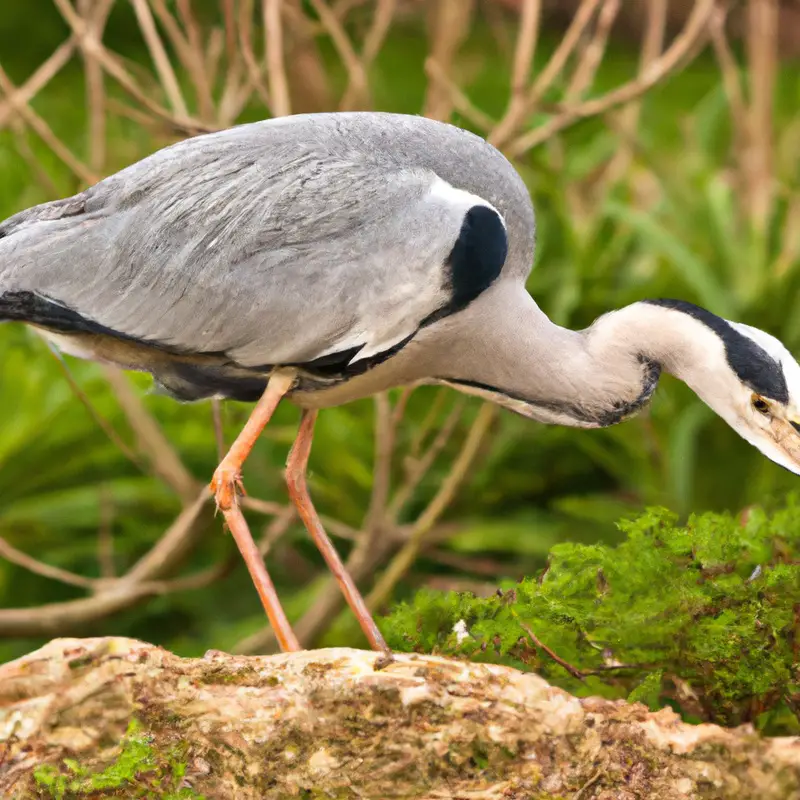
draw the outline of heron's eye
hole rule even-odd
[[[755,394],[752,398],[752,405],[755,410],[762,414],[769,414],[770,410],[770,407],[767,401],[760,397]]]

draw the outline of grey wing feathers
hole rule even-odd
[[[0,291],[29,291],[45,296],[116,332],[184,352],[223,352],[242,366],[302,362],[361,345],[360,358],[386,349],[412,334],[423,319],[449,301],[445,263],[458,235],[466,211],[480,198],[453,189],[430,170],[375,161],[366,153],[327,152],[310,142],[280,136],[257,146],[239,128],[227,135],[213,135],[173,145],[103,181],[78,196],[20,213],[0,225]]]

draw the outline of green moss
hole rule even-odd
[[[57,800],[72,798],[111,796],[158,798],[165,800],[204,800],[190,788],[180,788],[186,771],[186,756],[187,746],[172,746],[165,752],[159,752],[153,747],[152,738],[135,718],[129,724],[116,759],[99,772],[94,772],[73,759],[64,759],[60,768],[54,765],[42,765],[35,770],[34,779],[41,792]]]
[[[658,508],[620,525],[627,538],[617,546],[561,544],[551,548],[548,567],[541,576],[505,586],[499,595],[481,599],[469,594],[420,592],[412,602],[398,607],[379,623],[390,645],[397,650],[429,652],[506,664],[539,672],[551,682],[577,694],[639,700],[654,709],[669,701],[689,720],[734,725],[750,721],[769,734],[798,734],[800,727],[796,712],[800,699],[797,683],[800,593],[800,503],[791,497],[784,509],[770,517],[755,510],[744,526],[731,516],[712,514],[692,517],[686,526],[677,526],[674,514]],[[528,631],[584,675],[584,681],[572,676],[531,639]],[[470,633],[466,639],[453,631],[461,619]]]
[[[208,669],[203,675],[201,679],[202,683],[210,685],[218,684],[235,685],[264,685],[264,681],[255,667],[249,666],[244,666],[234,670],[223,664],[216,664]],[[275,685],[280,681],[274,677],[274,682],[269,685]]]

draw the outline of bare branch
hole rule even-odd
[[[746,33],[746,42],[749,65],[750,85],[750,99],[747,149],[745,155],[744,167],[748,180],[747,198],[752,221],[759,229],[764,230],[768,222],[773,193],[773,110],[778,61],[778,33],[779,5],[778,0],[749,0]]]
[[[397,421],[393,418],[391,404],[385,392],[374,395],[375,417],[375,450],[373,472],[373,486],[369,507],[364,519],[363,528],[368,537],[372,531],[379,530],[383,523],[390,490],[392,460],[396,435]]]
[[[586,680],[583,673],[556,654],[553,650],[540,641],[527,624],[519,619],[519,625],[525,632],[533,644],[547,654],[552,660],[560,665],[572,676],[582,681]]]
[[[113,498],[105,485],[100,485],[99,503],[100,523],[98,529],[97,558],[101,576],[106,579],[113,579],[117,577],[114,554],[113,525],[114,507]]]
[[[212,398],[211,402],[212,422],[214,429],[218,460],[222,461],[228,449],[225,441],[221,401],[217,398]]]
[[[522,8],[518,35],[515,49],[512,72],[510,102],[514,102],[514,98],[522,98],[529,78],[538,39],[541,14],[541,0],[524,0]]]
[[[178,0],[177,7],[187,33],[189,58],[188,73],[195,87],[201,116],[204,120],[211,121],[214,117],[214,106],[212,90],[213,81],[211,77],[212,72],[207,67],[206,61],[203,56],[203,43],[199,25],[192,10],[190,0]],[[233,36],[233,28],[228,35]],[[230,62],[234,65],[235,61]]]
[[[592,85],[606,48],[610,31],[621,7],[621,0],[604,0],[599,13],[594,33],[588,41],[582,52],[565,93],[565,103],[570,103],[580,98]]]
[[[76,600],[42,605],[31,608],[0,609],[0,636],[6,637],[63,636],[68,631],[76,632],[83,626],[130,608],[150,596],[157,593],[153,588],[136,584],[118,586],[115,590],[95,596]]]
[[[19,117],[12,117],[8,123],[13,133],[17,149],[22,157],[27,163],[35,175],[37,180],[50,198],[57,199],[60,195],[60,191],[32,149],[28,140],[28,129]]]
[[[204,486],[191,504],[185,506],[173,523],[150,550],[121,578],[117,579],[114,583],[135,584],[142,584],[160,579],[172,572],[194,546],[210,524],[212,517],[210,500],[212,495]]]
[[[132,463],[144,474],[152,474],[144,462],[132,451],[119,435],[108,420],[98,412],[89,398],[76,381],[63,357],[53,344],[48,342],[48,346],[51,353],[56,359],[69,385],[71,390],[86,409],[93,420],[127,459]]]
[[[63,67],[71,58],[75,50],[77,42],[75,37],[71,37],[61,44],[51,55],[21,87],[15,89],[7,98],[5,102],[0,102],[0,128],[5,126],[14,113],[17,107],[29,103]]]
[[[88,138],[89,160],[92,170],[101,174],[105,163],[106,129],[106,103],[102,67],[82,46],[81,51],[84,63],[88,118]],[[115,0],[103,0],[92,7],[90,0],[81,0],[79,7],[96,37],[101,38],[109,14]]]
[[[81,43],[114,79],[138,102],[151,113],[169,122],[185,132],[196,133],[213,130],[214,128],[194,118],[172,113],[154,101],[139,86],[117,57],[113,56],[95,36],[85,22],[75,11],[68,0],[53,0],[56,6]]]
[[[197,494],[198,483],[186,468],[156,422],[146,409],[139,396],[132,388],[123,372],[113,367],[105,367],[103,371],[138,441],[140,452],[146,455],[155,473],[178,494],[184,503],[190,503]]]
[[[288,84],[284,61],[282,20],[281,19],[281,8],[283,0],[263,0],[263,15],[265,42],[265,50],[269,82],[269,93],[271,101],[271,111],[274,116],[284,116],[291,114],[291,108]]]
[[[357,78],[361,78],[358,73],[350,74],[347,86],[339,108],[346,110],[351,109],[357,102],[366,100],[367,90],[367,72],[378,55],[388,33],[396,10],[397,0],[377,0],[377,6],[373,18],[371,27],[365,37],[360,61],[363,74],[364,85],[359,90],[359,84]]]
[[[603,179],[606,185],[615,183],[630,163],[633,156],[633,149],[630,144],[637,127],[641,111],[641,100],[631,102],[621,109],[618,116],[618,128],[622,133],[620,146],[604,171]],[[646,20],[639,62],[639,71],[640,75],[649,69],[651,64],[661,53],[663,49],[668,9],[668,0],[652,0],[646,6]]]
[[[368,81],[364,65],[358,56],[346,31],[324,0],[309,0],[312,6],[318,15],[321,23],[331,39],[348,73],[348,86],[352,88],[345,95],[339,107],[343,110],[347,110],[344,101],[349,95],[353,95],[357,98],[366,96],[368,92]]]
[[[176,76],[158,33],[147,0],[131,0],[136,14],[139,25],[159,77],[162,86],[173,110],[183,116],[188,116],[189,112],[178,83]]]
[[[369,608],[374,609],[381,605],[388,597],[395,586],[411,567],[420,549],[423,539],[452,501],[464,480],[497,413],[497,408],[489,404],[483,404],[449,473],[442,483],[437,493],[414,524],[408,541],[392,560],[366,599]]]
[[[715,0],[697,0],[682,32],[659,58],[652,62],[648,70],[634,79],[599,97],[588,100],[566,109],[543,125],[518,137],[503,148],[511,158],[517,157],[547,140],[560,131],[585,118],[602,114],[639,97],[669,75],[683,60],[706,33],[707,24],[714,9]]]
[[[487,132],[493,129],[496,124],[494,120],[474,105],[466,95],[447,75],[441,65],[431,58],[425,60],[425,71],[429,78],[447,94],[447,103],[478,128]]]
[[[428,449],[418,457],[413,456],[414,450],[412,446],[411,454],[406,458],[406,475],[405,480],[391,501],[387,516],[392,522],[396,522],[405,506],[409,502],[417,488],[439,454],[452,436],[466,406],[467,399],[463,397],[458,397],[451,410]]]
[[[458,50],[467,35],[474,10],[474,0],[437,0],[431,7],[431,43],[429,49],[429,60],[439,67],[440,75],[445,75],[452,70],[453,61]],[[452,91],[444,88],[442,81],[435,80],[429,83],[423,108],[423,114],[431,119],[447,120],[452,112]]]
[[[46,564],[28,555],[14,547],[0,536],[0,556],[10,563],[17,565],[30,572],[65,584],[82,588],[91,589],[94,585],[94,580],[60,568]]]
[[[8,77],[4,69],[0,65],[0,89],[6,96],[12,108],[19,116],[45,143],[66,166],[79,178],[87,184],[94,184],[99,178],[83,162],[79,160],[55,134],[47,123],[25,103],[20,101],[14,85]]]
[[[513,136],[556,78],[562,71],[584,32],[593,18],[601,0],[582,0],[581,5],[575,13],[569,26],[557,48],[532,85],[523,96],[515,95],[520,98],[517,102],[512,101],[503,118],[489,136],[489,141],[496,146],[502,148]]]

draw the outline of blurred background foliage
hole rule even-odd
[[[264,14],[280,7],[289,105],[274,74],[262,67],[274,35],[254,0],[34,0],[5,4],[0,25],[0,219],[36,203],[69,194],[178,138],[211,128],[292,111],[333,109],[349,91],[348,106],[439,116],[487,135],[507,112],[515,81],[528,86],[551,65],[582,13],[588,17],[571,55],[502,146],[530,186],[538,217],[538,246],[528,290],[558,324],[579,328],[609,310],[646,297],[677,296],[774,333],[796,352],[800,347],[800,204],[798,163],[800,87],[789,12],[776,0],[745,3],[588,0],[559,4],[509,0],[441,0],[263,3]],[[665,376],[649,410],[623,425],[593,432],[541,426],[504,412],[487,414],[479,402],[431,386],[322,412],[311,459],[311,492],[367,592],[383,574],[373,599],[380,610],[423,586],[491,593],[501,580],[536,574],[557,542],[618,543],[616,521],[657,504],[681,515],[708,510],[740,512],[752,504],[775,506],[797,481],[737,437],[680,383]],[[147,376],[121,376],[99,366],[65,358],[73,383],[39,336],[19,325],[0,327],[0,535],[5,542],[0,572],[0,659],[12,658],[54,635],[130,635],[188,655],[219,649],[267,650],[272,647],[255,593],[218,518],[194,499],[215,468],[217,448],[210,404],[182,405],[150,393]],[[362,645],[360,634],[339,603],[304,529],[286,516],[282,469],[299,413],[285,405],[258,444],[245,469],[253,529],[271,520],[268,561],[286,608],[308,643]],[[701,20],[685,54],[631,99],[573,123],[568,109],[632,81],[651,79],[647,68],[694,21]],[[12,96],[72,34],[84,18],[97,21],[106,50],[77,46],[33,97]],[[183,507],[192,516],[190,531],[144,586],[117,581],[158,543]],[[222,408],[224,439],[231,442],[249,409],[230,402]],[[526,145],[523,138],[558,118],[564,129]],[[242,101],[229,87],[250,70],[252,83]],[[539,28],[530,66],[521,39]],[[142,93],[138,98],[117,77],[120,65]],[[124,443],[120,448],[98,422],[98,414]],[[389,14],[384,31],[375,32],[379,14]],[[155,29],[162,52],[144,35]],[[47,576],[44,564],[70,573]],[[475,453],[463,454],[472,431]],[[398,550],[407,555],[384,571]],[[362,67],[369,85],[357,84]]]

